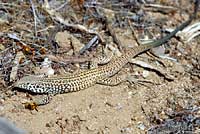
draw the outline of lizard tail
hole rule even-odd
[[[187,21],[183,23],[179,26],[173,31],[164,37],[160,39],[156,40],[152,42],[146,43],[145,45],[147,46],[146,49],[147,50],[154,47],[157,47],[163,44],[164,43],[165,43],[170,39],[176,35],[176,33],[182,30],[192,22],[192,20],[196,18],[196,13],[197,15],[198,8],[200,1],[200,0],[196,0],[194,4],[195,5],[194,10],[194,12]]]

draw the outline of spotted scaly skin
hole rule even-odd
[[[127,64],[130,59],[138,55],[139,54],[144,52],[154,47],[160,46],[161,45],[166,42],[171,38],[179,31],[183,29],[185,27],[190,23],[192,19],[189,19],[189,20],[182,24],[178,27],[172,32],[163,38],[159,40],[154,41],[147,44],[135,47],[130,49],[120,57],[116,58],[107,64],[98,68],[96,68],[78,73],[70,75],[64,76],[58,76],[47,78],[42,78],[34,76],[29,76],[25,77],[18,81],[15,85],[15,87],[21,88],[27,90],[31,92],[44,94],[42,93],[49,94],[57,94],[71,92],[82,90],[92,86],[97,83],[97,82],[106,78],[111,77],[117,73],[125,64]]]

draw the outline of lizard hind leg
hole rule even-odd
[[[123,74],[119,75],[114,75],[116,76],[106,78],[98,81],[97,84],[105,85],[110,86],[116,86],[122,83],[123,82],[127,82],[131,84],[132,86],[132,84],[136,84],[140,82],[135,78],[135,77],[130,74]]]
[[[97,84],[105,85],[110,86],[114,86],[118,85],[123,82],[127,81],[127,74],[122,74],[124,75],[114,75],[116,76],[106,78],[98,81]]]
[[[108,50],[104,50],[106,51],[101,55],[96,58],[95,57],[93,61],[91,61],[90,68],[90,69],[97,68],[99,64],[100,65],[104,65],[110,62],[113,57],[114,53],[113,55],[113,52],[108,52]]]

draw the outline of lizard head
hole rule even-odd
[[[24,77],[18,81],[14,84],[14,87],[20,88],[25,90],[28,91],[35,93],[46,93],[47,91],[47,89],[43,87],[45,87],[45,86],[40,84],[40,81],[41,77],[31,76],[26,76]]]

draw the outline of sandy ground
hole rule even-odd
[[[21,92],[1,102],[1,116],[5,117],[14,122],[18,127],[23,129],[32,134],[59,134],[63,133],[84,134],[129,134],[136,133],[138,134],[143,133],[151,126],[145,114],[150,114],[153,112],[162,114],[165,110],[171,110],[172,107],[169,106],[169,101],[172,103],[176,103],[184,107],[192,100],[194,101],[198,100],[199,93],[197,85],[193,85],[190,78],[183,76],[174,81],[170,82],[163,81],[162,84],[156,85],[150,85],[150,88],[148,87],[141,86],[137,88],[133,87],[128,87],[129,83],[124,83],[115,87],[96,85],[83,91],[59,95],[55,96],[51,103],[47,105],[39,107],[37,111],[31,111],[26,109],[22,106],[22,102],[27,100],[26,94]]]

